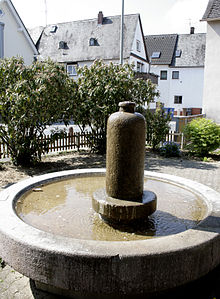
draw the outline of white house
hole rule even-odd
[[[33,62],[34,58],[38,53],[34,43],[29,34],[17,12],[14,6],[10,0],[0,0],[0,59],[5,57],[9,58],[15,56],[19,56],[23,57],[25,64],[30,64]]]
[[[121,20],[121,16],[104,17],[102,12],[97,13],[99,18],[50,25],[46,26],[40,33],[39,28],[29,31],[36,43],[36,45],[39,52],[38,60],[43,60],[50,58],[58,62],[65,64],[70,75],[73,76],[77,76],[76,71],[76,66],[91,65],[94,60],[101,59],[106,63],[112,62],[115,63],[119,63],[120,53],[120,42]],[[124,15],[124,45],[123,56],[124,62],[133,63],[137,72],[147,73],[148,69],[148,60],[140,16],[139,14]]]
[[[150,70],[159,76],[158,85],[158,89],[160,93],[160,100],[168,110],[172,109],[177,114],[185,115],[196,114],[200,114],[202,109],[203,86],[204,74],[205,42],[206,37],[205,33],[194,34],[194,28],[191,28],[190,34],[176,34],[154,35],[149,35],[145,37],[148,55],[150,58]]]
[[[205,67],[204,82],[204,86],[203,107],[206,117],[212,119],[218,123],[220,123],[220,0],[209,0],[208,5],[202,20],[207,22],[206,52]]]

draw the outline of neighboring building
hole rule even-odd
[[[208,6],[202,19],[203,21],[207,21],[207,26],[206,49],[205,69],[204,80],[204,86],[203,107],[206,117],[212,119],[218,123],[220,123],[220,0],[209,0]]]
[[[25,63],[30,64],[33,62],[34,58],[38,53],[36,47],[23,23],[11,1],[12,0],[0,0],[0,59],[5,57],[9,58],[13,56],[19,56],[23,57]]]
[[[106,63],[112,62],[115,63],[119,63],[120,51],[121,16],[104,17],[102,12],[99,12],[97,19],[92,19],[49,25],[44,28],[43,31],[30,30],[30,33],[36,41],[36,45],[39,52],[38,60],[44,60],[48,58],[66,65],[68,73],[72,76],[77,76],[76,70],[76,66],[91,65],[95,59],[101,59]],[[136,71],[146,73],[148,70],[148,60],[140,16],[139,14],[124,15],[124,45],[123,56],[124,62],[133,63]]]
[[[164,107],[170,111],[175,111],[175,114],[182,115],[201,114],[203,91],[204,63],[205,55],[205,44],[206,34],[204,33],[194,34],[194,29],[192,26],[190,34],[179,34],[149,35],[145,37],[148,55],[150,62],[150,70],[159,76],[158,83],[158,89],[160,93],[159,101],[164,103]]]

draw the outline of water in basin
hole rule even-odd
[[[92,176],[90,177],[77,177],[50,183],[42,185],[23,194],[18,200],[15,208],[18,215],[22,220],[30,225],[39,229],[50,233],[78,239],[113,241],[124,241],[141,240],[156,237],[164,236],[178,233],[194,227],[204,218],[207,212],[207,207],[203,200],[196,194],[180,186],[155,179],[145,178],[144,183],[144,190],[151,190],[157,194],[157,209],[144,223],[130,226],[120,225],[120,227],[110,225],[102,220],[98,214],[93,211],[91,198],[94,191],[105,186],[105,176]]]

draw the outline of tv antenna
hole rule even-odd
[[[45,26],[47,26],[47,13],[48,15],[47,6],[47,0],[44,0],[45,10]]]

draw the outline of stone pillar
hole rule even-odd
[[[119,104],[120,110],[109,117],[107,127],[107,158],[106,181],[106,192],[108,196],[119,199],[137,201],[141,200],[143,193],[144,166],[145,154],[145,142],[146,138],[145,125],[145,118],[141,114],[134,112],[135,103],[131,102],[121,102]]]

